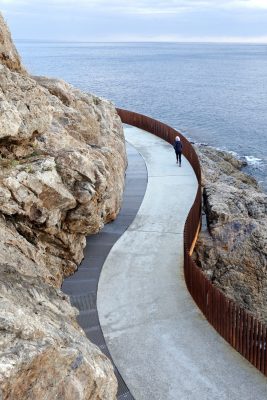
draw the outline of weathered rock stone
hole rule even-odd
[[[77,324],[75,318],[75,311],[66,297],[58,290],[43,281],[43,277],[24,276],[17,271],[16,265],[0,263],[1,314],[0,323],[1,337],[0,344],[1,354],[0,371],[1,399],[5,400],[10,399],[44,399],[53,400],[57,398],[72,400],[77,399],[114,399],[116,392],[116,384],[110,363],[107,359],[94,345],[89,342]]]
[[[6,24],[5,23],[1,13],[0,14],[0,64],[6,65],[9,69],[15,71],[23,73],[25,71],[21,64],[20,58],[16,49],[12,41],[10,33]]]
[[[207,147],[201,146],[197,148],[203,169],[204,203],[207,221],[207,229],[200,234],[195,253],[197,262],[216,286],[225,292],[227,296],[255,314],[260,319],[267,323],[267,196],[259,187],[254,179],[241,171],[243,163],[230,154]]]
[[[30,77],[22,66],[8,30],[0,15],[0,301],[1,305],[0,320],[0,399],[87,399],[115,399],[117,384],[110,362],[100,351],[88,341],[76,322],[76,314],[67,297],[59,291],[63,278],[73,273],[83,258],[85,235],[98,232],[104,224],[116,218],[121,204],[126,164],[125,144],[121,122],[114,107],[110,102],[82,92],[62,81],[43,77]]]

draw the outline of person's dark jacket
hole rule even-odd
[[[181,141],[175,141],[175,142],[173,146],[176,153],[181,153],[182,151],[182,146],[183,148]]]

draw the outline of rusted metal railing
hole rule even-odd
[[[126,110],[117,109],[119,115],[123,123],[129,124],[152,133],[165,140],[170,143],[174,142],[175,136],[179,135],[183,144],[183,153],[190,163],[195,173],[198,180],[198,188],[195,200],[186,220],[184,231],[184,274],[187,287],[191,295],[198,306],[209,322],[226,341],[267,377],[267,351],[266,347],[267,335],[267,326],[259,321],[253,315],[225,296],[225,294],[212,284],[193,260],[190,255],[198,232],[201,221],[201,205],[202,201],[201,186],[201,170],[198,157],[191,143],[179,132],[165,124],[146,116]]]

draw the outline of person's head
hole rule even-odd
[[[180,137],[178,136],[176,136],[175,140],[178,141],[180,141]]]

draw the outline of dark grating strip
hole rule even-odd
[[[121,400],[134,400],[134,398],[129,391],[128,392],[122,395],[118,396],[118,398],[116,399]]]
[[[92,309],[94,310],[89,310],[81,311],[77,319],[80,326],[82,326],[87,329],[88,328],[92,328],[97,326],[100,325],[99,322],[98,314],[96,309]]]
[[[115,365],[114,364],[105,341],[99,321],[96,304],[97,296],[97,285],[101,270],[105,260],[106,256],[114,244],[125,231],[134,219],[141,204],[145,193],[147,182],[147,170],[143,159],[137,151],[131,146],[127,145],[128,157],[128,167],[126,175],[126,180],[123,203],[121,211],[116,220],[105,226],[99,234],[87,237],[87,245],[85,249],[85,257],[76,275],[71,276],[64,281],[62,288],[64,292],[70,295],[71,304],[78,309],[80,313],[77,319],[79,324],[84,330],[88,338],[102,350],[102,351],[112,362],[114,367],[114,371],[118,381],[118,389],[117,400],[134,400],[134,399]]]
[[[120,374],[119,373],[117,369],[115,369],[115,373],[118,383],[118,390],[117,394],[118,398],[120,396],[127,395],[125,394],[129,393],[129,390]]]
[[[93,343],[99,347],[100,345],[105,344],[105,340],[101,329],[100,325],[95,327],[87,329],[84,330],[86,334],[86,335]]]
[[[74,295],[70,296],[70,300],[72,305],[77,308],[81,311],[87,310],[91,310],[96,309],[96,293],[94,293],[92,292],[85,295]]]
[[[105,343],[103,345],[102,343],[99,347],[102,352],[110,359],[111,359],[111,356],[107,347]]]

